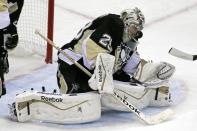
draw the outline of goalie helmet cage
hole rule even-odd
[[[37,55],[44,57],[46,63],[52,63],[52,58],[53,54],[52,50],[52,46],[48,44],[42,39],[38,37],[34,33],[36,29],[41,31],[44,34],[50,39],[53,40],[53,35],[54,15],[54,0],[24,0],[24,5],[22,10],[20,16],[17,26],[18,33],[19,37],[19,42],[16,51],[12,51],[15,53],[10,53],[18,56],[22,56],[22,57],[26,56]]]

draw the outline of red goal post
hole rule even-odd
[[[11,55],[19,57],[34,56],[34,55],[41,56],[40,58],[44,58],[46,63],[52,63],[52,55],[53,57],[52,47],[43,40],[34,34],[35,30],[39,30],[46,36],[50,39],[53,40],[53,36],[54,16],[54,8],[55,0],[24,0],[24,4],[17,26],[18,33],[19,37],[19,41],[18,46],[14,50],[10,52],[10,56]]]
[[[47,35],[49,39],[53,41],[53,34],[54,20],[54,0],[49,0],[48,9],[48,35]],[[47,44],[47,49],[45,61],[47,63],[52,63],[53,49],[53,48],[48,42]]]

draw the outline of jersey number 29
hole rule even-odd
[[[112,49],[111,45],[112,41],[111,36],[107,34],[102,34],[104,35],[100,38],[99,42],[102,46],[106,47],[111,53]]]

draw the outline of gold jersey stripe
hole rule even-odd
[[[0,0],[0,12],[3,12],[8,10],[8,7],[7,0]]]

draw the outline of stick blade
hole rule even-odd
[[[166,109],[166,110],[154,116],[146,118],[147,120],[146,119],[147,124],[152,125],[154,124],[158,124],[164,121],[165,121],[171,117],[175,114],[172,109]]]
[[[169,54],[173,55],[173,56],[187,60],[189,60],[193,61],[194,60],[194,56],[192,55],[177,49],[173,47],[169,50]]]

